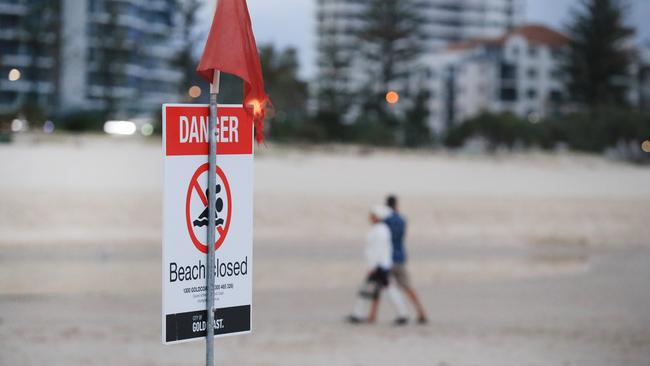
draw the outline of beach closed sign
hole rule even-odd
[[[215,274],[215,320],[212,328],[216,336],[249,333],[251,328],[252,275],[253,155],[253,121],[241,106],[222,105],[218,107],[217,158],[216,181],[215,187],[208,187],[208,131],[209,105],[191,105],[169,104],[163,106],[164,186],[163,209],[162,292],[162,341],[167,344],[204,338],[211,327],[207,322],[206,299],[207,272],[212,269]],[[208,198],[215,194],[216,209],[215,228],[208,225]],[[209,244],[215,247],[215,268],[207,268],[206,257]],[[207,243],[208,230],[215,230],[215,243]]]

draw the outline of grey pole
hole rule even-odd
[[[214,366],[214,318],[215,264],[215,250],[214,252],[215,237],[216,191],[215,193],[216,181],[217,155],[217,146],[216,139],[218,130],[217,127],[217,98],[219,91],[220,72],[215,70],[213,81],[210,86],[210,103],[209,130],[208,185],[208,226],[207,243],[208,247],[207,260],[207,303],[206,307],[207,313],[206,342],[206,366]]]

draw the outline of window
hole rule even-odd
[[[532,79],[536,79],[538,74],[537,70],[533,68],[531,68],[527,70],[527,74],[528,78]]]
[[[552,70],[550,74],[551,78],[554,79],[558,80],[562,78],[563,76],[563,71],[561,68],[557,68],[553,70]]]
[[[516,66],[504,63],[501,66],[501,78],[504,79],[514,79],[516,78],[517,70]]]
[[[0,104],[9,104],[14,103],[16,98],[17,98],[17,94],[13,92],[9,92],[3,91],[4,92],[0,92]]]
[[[3,54],[7,55],[18,54],[18,42],[6,41],[0,41],[0,50],[1,48]]]
[[[514,56],[518,56],[519,54],[519,48],[518,46],[514,46],[512,49],[512,53]]]
[[[517,94],[517,90],[514,88],[502,88],[500,92],[500,94],[501,100],[506,101],[512,102],[516,101],[518,97]]]
[[[530,46],[528,49],[528,54],[530,57],[534,57],[537,56],[538,52],[538,50],[537,46],[531,45]]]
[[[558,90],[551,90],[550,95],[550,100],[553,102],[562,102],[563,98],[562,92]]]
[[[537,91],[534,89],[530,89],[527,91],[527,95],[529,99],[533,99],[537,97]]]

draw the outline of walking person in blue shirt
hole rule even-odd
[[[417,323],[422,324],[427,323],[427,317],[423,307],[419,300],[417,295],[410,283],[410,279],[406,267],[406,253],[404,245],[404,239],[406,228],[406,221],[400,214],[398,210],[398,204],[396,196],[391,195],[386,198],[386,205],[391,209],[391,213],[384,221],[389,228],[391,233],[392,255],[392,259],[393,265],[391,269],[391,276],[399,287],[405,293],[416,309],[417,315]]]

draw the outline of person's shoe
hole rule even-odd
[[[425,317],[418,317],[417,322],[417,324],[422,325],[424,325],[428,324],[428,319]]]
[[[393,323],[396,326],[403,326],[408,324],[408,318],[404,317],[399,317],[395,319]]]
[[[351,324],[361,324],[365,323],[365,320],[358,317],[354,315],[350,315],[346,317],[346,322],[350,323]]]

